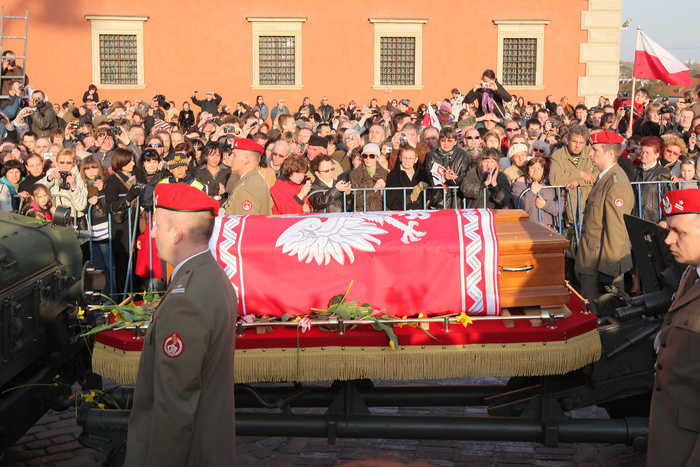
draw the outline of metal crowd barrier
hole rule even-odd
[[[556,198],[558,205],[558,211],[556,217],[558,221],[557,230],[563,234],[566,207],[570,208],[574,218],[566,220],[572,225],[576,240],[580,237],[582,228],[583,208],[581,186],[574,189],[558,186],[543,186],[542,190],[556,189]],[[447,205],[447,200],[451,197],[456,208],[466,208],[467,201],[459,192],[459,187],[428,187],[421,197],[422,201],[421,209],[432,209],[429,205],[431,197],[427,194],[431,191],[442,191],[442,206]],[[672,189],[680,189],[686,186],[698,187],[699,181],[681,181],[674,183],[670,181],[650,181],[648,182],[631,182],[636,198],[639,199],[644,185],[656,185],[657,198],[659,205],[663,194]],[[403,191],[403,210],[407,209],[407,197],[412,191],[414,187],[387,187],[383,188],[351,188],[351,197],[358,193],[382,191],[382,210],[387,211],[385,192],[396,191]],[[352,204],[357,211],[367,211],[367,196],[360,196],[362,201],[359,207],[356,199]],[[642,217],[642,208],[641,203],[635,201],[636,210],[638,217]],[[485,189],[482,207],[487,207],[487,192]],[[347,194],[343,193],[343,209],[347,206]],[[521,204],[521,200],[528,188],[518,198],[517,209]],[[327,191],[328,190],[317,190],[308,194],[309,196]],[[542,214],[538,208],[538,219],[532,219],[541,222]],[[663,217],[660,207],[659,209],[660,217]],[[574,207],[574,197],[577,201]],[[575,196],[570,195],[575,192]]]

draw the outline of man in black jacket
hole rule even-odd
[[[194,104],[199,106],[202,112],[206,111],[213,116],[217,116],[219,114],[218,110],[218,106],[222,100],[221,96],[212,91],[206,91],[204,100],[199,100],[196,96],[198,91],[194,91],[191,99]]]
[[[442,187],[446,189],[444,196],[442,190],[434,190],[431,194],[435,207],[449,209],[460,208],[462,204],[462,196],[458,189],[467,173],[470,167],[470,158],[464,150],[457,146],[457,137],[456,130],[451,127],[444,127],[439,134],[439,147],[427,154],[425,161],[425,170],[430,176],[430,185],[434,187]]]
[[[429,179],[425,170],[418,162],[418,157],[415,149],[409,146],[404,146],[400,152],[400,163],[390,171],[387,177],[387,188],[413,188],[410,190],[387,190],[386,197],[386,204],[388,209],[395,210],[407,210],[426,209],[424,189],[425,190],[429,183]]]
[[[334,108],[328,104],[328,99],[325,95],[321,102],[321,106],[316,110],[321,117],[321,122],[329,122],[333,119],[334,113]]]

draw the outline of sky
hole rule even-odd
[[[625,30],[621,30],[621,60],[633,60],[635,47],[637,26],[641,26],[642,31],[650,38],[682,61],[691,60],[700,63],[700,0],[623,0],[622,9],[622,25],[628,18],[632,19],[630,26]]]

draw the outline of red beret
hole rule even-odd
[[[612,131],[600,131],[590,136],[590,140],[591,144],[621,144],[624,142],[624,138],[619,134]]]
[[[250,139],[246,138],[236,138],[233,142],[233,148],[236,149],[255,151],[262,155],[264,151],[263,147],[257,143]]]
[[[185,183],[161,183],[156,185],[154,199],[156,208],[161,208],[175,211],[192,212],[211,211],[214,216],[218,215],[220,206],[219,202],[210,197],[202,191]]]
[[[672,215],[688,213],[700,213],[700,189],[695,188],[693,189],[678,189],[670,191],[663,197],[660,205],[664,213],[667,217]]]

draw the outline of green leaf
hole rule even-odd
[[[384,323],[380,321],[377,321],[377,323],[381,329],[382,330],[386,333],[390,340],[393,341],[396,348],[398,347],[398,341],[393,329]]]
[[[343,294],[339,294],[331,298],[328,305],[329,309],[334,305],[341,303],[342,303],[345,295]]]
[[[93,328],[89,332],[81,334],[79,337],[89,336],[90,335],[95,334],[102,331],[112,329],[118,327],[123,326],[123,321],[118,321],[118,322]]]
[[[101,400],[105,402],[106,404],[115,408],[121,410],[121,408],[114,398],[109,394],[105,392],[106,393],[102,393],[101,398]]]
[[[428,332],[428,330],[427,330],[422,327],[417,323],[413,326],[421,330],[427,335],[433,339],[439,342],[441,341],[435,337]]]
[[[350,316],[350,312],[348,309],[343,303],[339,303],[334,309],[334,314],[343,319],[350,319],[351,315]]]

